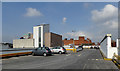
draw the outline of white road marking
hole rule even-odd
[[[72,54],[70,54],[65,55],[68,56]]]
[[[82,54],[78,55],[78,56],[82,56],[80,55]]]
[[[102,59],[87,59],[90,60],[94,60],[98,61],[99,60],[104,60]]]
[[[86,65],[86,63],[83,68],[83,71],[85,69]]]
[[[68,56],[70,55],[65,55]]]

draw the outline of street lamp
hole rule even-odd
[[[74,38],[73,41],[73,52],[75,52],[75,47]],[[73,33],[76,31],[72,30]]]

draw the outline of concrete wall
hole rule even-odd
[[[45,45],[45,33],[49,33],[49,24],[44,24],[43,29],[43,44],[41,45]]]
[[[45,33],[45,46],[49,47],[62,46],[62,36],[54,33],[49,32],[51,33]]]
[[[120,57],[120,39],[119,37],[116,41],[117,43],[116,44],[118,48],[118,54]]]
[[[92,42],[88,37],[86,40],[84,36],[80,36],[78,40],[70,39],[71,40],[64,39],[63,41],[65,46],[66,45],[73,44],[73,41],[75,45],[90,44],[95,44],[93,43]]]
[[[45,44],[45,37],[44,37],[46,32],[47,34],[49,31],[49,24],[43,24],[33,27],[33,37],[35,40],[35,44],[34,42],[35,46],[36,47],[43,47]],[[42,45],[39,45],[40,44]]]
[[[47,47],[51,47],[51,37],[50,33],[45,33],[45,46]]]
[[[34,48],[34,39],[15,39],[17,40],[13,40],[13,48]]]
[[[100,47],[101,45],[100,49],[106,57],[107,55],[107,38],[101,43]]]
[[[114,56],[114,52],[117,56],[118,54],[118,48],[116,47],[112,47],[111,44],[111,34],[107,34],[102,41],[100,45],[102,47],[100,49],[106,57],[112,59]]]
[[[40,37],[39,32],[39,28],[41,27],[35,26],[37,27],[33,27],[33,33],[34,45],[36,48],[39,47],[39,35]]]

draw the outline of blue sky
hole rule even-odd
[[[112,33],[116,32],[116,26],[115,29],[113,27],[111,32],[111,28],[105,29],[101,26],[97,27],[99,26],[97,24],[98,20],[94,19],[95,16],[98,15],[97,17],[101,19],[100,15],[98,14],[102,14],[105,12],[110,10],[106,9],[111,7],[109,6],[112,6],[112,10],[111,8],[110,11],[114,11],[114,9],[116,13],[117,5],[119,3],[112,2],[114,3],[108,3],[100,2],[102,3],[90,2],[77,2],[79,3],[73,2],[47,2],[26,2],[10,2],[8,3],[6,2],[2,4],[2,22],[3,42],[12,42],[13,39],[17,39],[19,38],[28,32],[32,32],[32,27],[38,25],[42,23],[46,23],[50,24],[50,31],[55,33],[63,35],[63,38],[67,37],[70,38],[76,38],[81,35],[84,35],[89,38],[96,42],[100,41],[100,37],[92,38],[99,35],[95,33],[101,32],[101,37],[107,33]],[[112,22],[116,22],[113,19],[114,18],[107,19],[112,12],[111,13],[107,15],[107,18],[105,15],[105,23],[112,19],[113,21],[112,21],[107,24],[115,24]],[[104,22],[100,20],[99,19],[99,23],[104,23]],[[72,30],[76,31],[74,32],[76,33],[72,33]],[[109,27],[111,26],[107,26]]]

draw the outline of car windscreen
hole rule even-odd
[[[65,48],[63,46],[62,48],[65,50]]]

